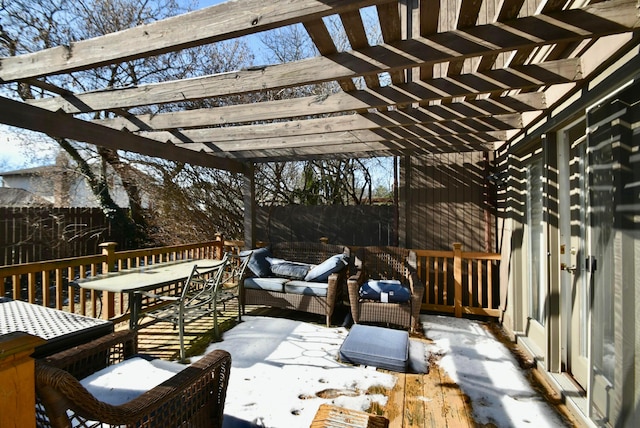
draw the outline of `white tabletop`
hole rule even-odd
[[[77,281],[79,286],[85,289],[98,290],[118,293],[125,292],[132,292],[152,289],[164,285],[186,280],[191,273],[195,265],[201,267],[205,273],[208,268],[214,268],[220,265],[221,260],[190,260],[177,262],[161,263],[156,264],[146,267],[130,269],[119,272],[111,273],[90,278],[82,279]]]

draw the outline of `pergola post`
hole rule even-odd
[[[246,170],[243,174],[243,185],[244,221],[244,238],[245,248],[255,248],[255,234],[256,213],[255,190],[255,169],[253,164],[247,166]]]

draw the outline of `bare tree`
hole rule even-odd
[[[122,232],[131,238],[130,247],[145,246],[149,237],[169,244],[180,241],[175,232],[175,227],[166,232],[161,229],[172,224],[202,224],[201,212],[211,213],[213,208],[202,205],[202,200],[190,200],[186,196],[192,189],[180,187],[191,181],[171,181],[195,170],[187,166],[86,144],[66,139],[54,138],[60,148],[65,151],[85,178],[106,215],[114,220]],[[64,0],[14,0],[0,3],[0,55],[16,55],[106,34],[157,20],[187,11],[175,0],[81,0],[70,2]],[[83,92],[106,87],[123,87],[235,70],[251,64],[253,57],[246,44],[240,41],[230,41],[167,54],[110,65],[61,77],[47,77],[45,81],[59,87]],[[183,208],[176,218],[161,220],[155,211],[151,215],[144,207],[145,201],[159,201],[158,196],[169,196],[174,200],[181,200]],[[128,196],[128,212],[119,209],[111,195],[109,171],[118,176]],[[14,93],[23,99],[38,98],[48,96],[44,91],[26,84],[16,84]],[[172,110],[176,105],[132,108],[129,113],[154,113]],[[98,112],[92,118],[105,118],[114,113]],[[227,189],[218,192],[209,188],[208,193],[234,194]],[[210,186],[233,184],[216,180]],[[176,210],[163,209],[168,216]],[[198,107],[198,103],[189,103],[188,108]],[[210,176],[200,170],[200,177]],[[201,188],[206,185],[201,179],[199,183]],[[193,218],[184,217],[193,213]]]
[[[293,204],[314,205],[335,204],[346,205],[368,203],[372,201],[373,179],[369,168],[382,162],[377,159],[347,159],[345,160],[319,160],[299,162],[261,164],[256,169],[256,177],[258,200],[262,205],[276,205]],[[319,54],[302,25],[298,24],[266,32],[261,35],[260,40],[267,50],[266,58],[273,62],[286,62],[302,60]],[[341,89],[335,82],[292,88],[278,92],[279,98],[289,98],[313,95],[328,95]],[[338,50],[348,50],[350,46],[346,33],[339,19],[332,17],[325,21]],[[379,33],[379,27],[370,26],[370,38],[375,39]],[[377,22],[373,20],[366,22]]]

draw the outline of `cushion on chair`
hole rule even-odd
[[[406,372],[408,368],[409,354],[409,336],[407,331],[388,329],[382,327],[354,324],[340,348],[339,352],[340,360],[345,362],[370,366],[401,372]]]
[[[328,290],[328,282],[311,282],[300,280],[293,280],[285,283],[284,288],[286,293],[306,295],[322,297],[326,297]]]
[[[263,290],[267,291],[284,292],[284,283],[289,280],[285,278],[257,278],[249,278],[245,279],[244,284],[244,288],[247,289]]]
[[[369,280],[362,285],[359,292],[361,298],[366,299],[392,303],[400,303],[409,301],[411,297],[410,291],[407,287],[403,286],[399,280]]]
[[[271,265],[266,259],[266,258],[271,256],[269,247],[261,248],[250,250],[240,252],[239,257],[245,257],[252,252],[252,254],[247,266],[254,275],[258,277],[267,277],[272,276]]]
[[[284,260],[277,263],[271,264],[270,268],[274,275],[281,277],[289,278],[294,279],[304,279],[312,265],[304,263],[288,261]]]
[[[318,265],[311,268],[304,279],[305,281],[322,282],[326,282],[331,274],[341,271],[348,263],[348,257],[344,254],[337,254],[330,257]]]

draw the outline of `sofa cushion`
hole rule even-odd
[[[322,297],[327,297],[328,283],[326,282],[310,282],[302,280],[293,280],[285,283],[284,286],[285,293],[307,295]]]
[[[305,281],[320,282],[327,282],[330,275],[340,271],[348,264],[348,257],[344,254],[337,254],[330,257],[318,265],[312,267],[304,278]]]
[[[287,261],[282,261],[270,265],[270,268],[274,275],[281,277],[295,279],[304,279],[311,267],[311,265],[304,263],[295,262]]]
[[[263,278],[256,277],[245,279],[244,284],[244,288],[247,289],[263,290],[268,291],[283,292],[284,290],[283,284],[288,281],[286,278]]]
[[[403,286],[399,280],[369,280],[361,286],[359,293],[361,298],[366,299],[394,303],[406,302],[410,300],[411,296],[410,290],[407,287]]]
[[[269,246],[261,248],[245,251],[240,252],[240,257],[246,257],[251,250],[253,252],[251,257],[247,266],[254,275],[258,277],[269,277],[273,275],[271,269],[271,265],[266,259],[267,257],[271,257]]]

